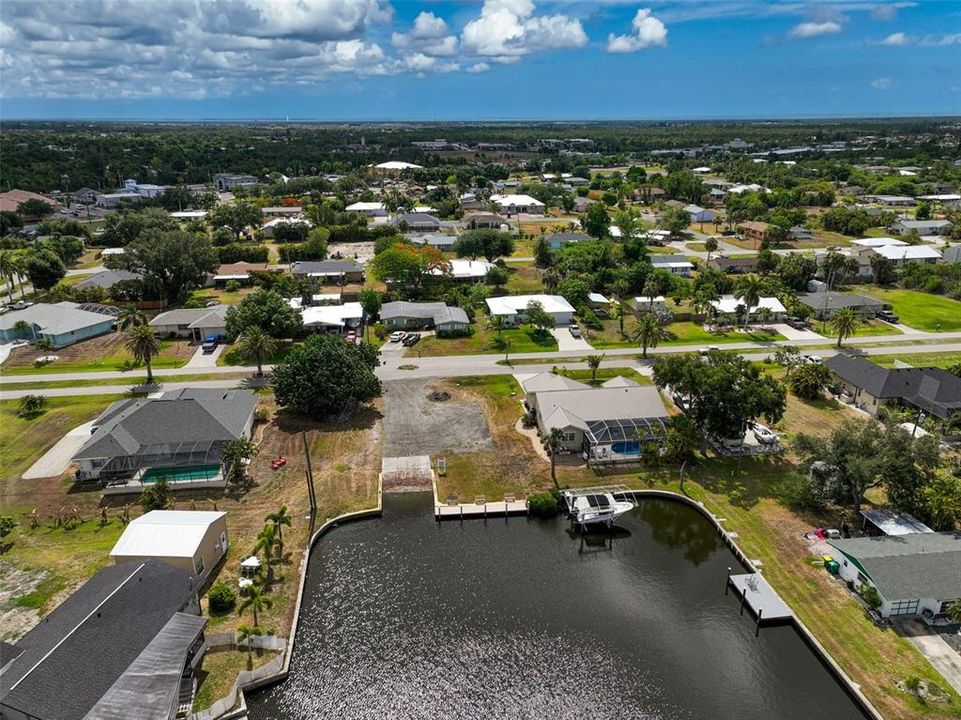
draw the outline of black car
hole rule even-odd
[[[805,321],[793,316],[787,316],[785,319],[785,323],[790,327],[794,329],[801,330],[807,330],[807,325]]]
[[[899,323],[899,316],[893,312],[889,310],[882,310],[877,312],[876,316],[877,318],[890,323]]]
[[[420,339],[420,335],[413,333],[409,333],[402,342],[403,346],[410,347],[416,344]]]

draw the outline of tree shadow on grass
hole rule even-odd
[[[782,457],[772,456],[756,456],[740,458],[713,458],[702,461],[692,472],[692,478],[708,491],[712,493],[726,496],[731,504],[742,509],[750,509],[757,505],[761,499],[778,499],[778,482],[784,475],[798,471],[796,466]]]

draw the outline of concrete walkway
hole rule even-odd
[[[68,467],[73,456],[90,436],[94,421],[90,421],[70,431],[27,470],[21,477],[26,480],[55,477],[64,473]]]
[[[961,655],[957,652],[939,635],[928,628],[922,623],[914,619],[898,622],[898,626],[906,638],[918,649],[953,688],[956,692],[961,693]]]
[[[185,369],[199,369],[197,368],[207,369],[217,367],[217,361],[226,348],[226,344],[219,344],[212,353],[204,353],[202,346],[197,349],[187,364],[182,367]]]
[[[800,330],[793,328],[785,323],[776,323],[773,326],[776,331],[785,337],[788,341],[799,340],[819,340],[823,342],[831,342],[831,338],[826,338],[811,330]]]

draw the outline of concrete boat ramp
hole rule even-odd
[[[745,605],[751,610],[759,624],[790,621],[793,617],[792,611],[781,599],[762,575],[757,573],[729,575],[728,580],[729,585],[733,586],[742,604],[742,612]]]

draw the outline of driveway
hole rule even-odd
[[[796,329],[784,323],[778,323],[773,325],[774,329],[788,340],[815,340],[820,339],[829,340],[810,329],[802,330]]]
[[[14,342],[0,343],[0,364],[4,363],[7,360],[12,349],[29,344],[25,341],[12,341]]]
[[[928,660],[957,692],[961,693],[961,656],[937,633],[928,628],[916,619],[898,621],[897,625],[901,632]]]
[[[94,421],[90,421],[70,431],[26,471],[21,477],[26,480],[55,477],[64,473],[67,469],[73,456],[90,436]]]
[[[205,368],[209,369],[217,366],[217,360],[224,351],[226,346],[225,344],[219,344],[212,353],[204,354],[202,346],[198,347],[194,354],[184,367],[188,369]]]
[[[567,326],[552,329],[552,334],[557,341],[559,351],[590,351],[594,348],[582,337],[576,338],[572,336]]]

